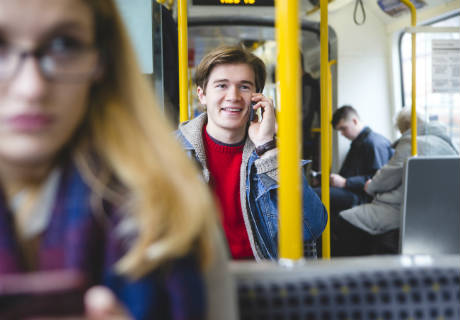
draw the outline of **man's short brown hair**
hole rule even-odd
[[[265,84],[266,76],[266,69],[263,61],[251,52],[241,46],[230,46],[222,46],[215,49],[205,55],[199,64],[196,69],[194,80],[197,86],[201,87],[205,94],[210,73],[215,66],[223,64],[248,64],[253,69],[255,76],[255,82],[256,92],[262,92]]]
[[[334,129],[336,127],[340,121],[341,120],[348,120],[352,118],[350,117],[356,116],[359,120],[359,116],[357,112],[352,106],[348,105],[344,105],[335,111],[333,115],[331,123]]]

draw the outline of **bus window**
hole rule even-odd
[[[417,33],[417,59],[416,63],[417,73],[417,109],[423,112],[427,121],[439,121],[447,126],[449,135],[457,149],[460,149],[460,87],[457,87],[455,91],[445,90],[450,92],[433,92],[432,81],[432,41],[439,39],[446,39],[460,41],[460,32],[429,33]],[[400,55],[402,78],[402,105],[407,107],[411,105],[411,37],[409,32],[405,32],[402,36],[400,44]],[[457,12],[457,14],[430,24],[431,27],[460,27],[460,16]]]

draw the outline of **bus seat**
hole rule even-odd
[[[403,202],[401,208],[401,221],[399,249],[401,254],[460,254],[460,157],[413,157],[408,159],[405,165],[403,178],[404,190]]]
[[[230,268],[237,287],[240,319],[245,320],[296,319],[317,320],[338,319],[460,319],[460,255],[444,255],[442,256],[375,256],[355,258],[337,258],[330,260],[310,261],[302,266],[291,268],[282,267],[274,263],[231,263]]]

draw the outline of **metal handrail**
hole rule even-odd
[[[271,17],[265,17],[245,16],[237,15],[233,16],[227,15],[215,15],[208,17],[201,16],[197,17],[189,17],[188,22],[188,26],[256,26],[275,27],[275,20]],[[309,31],[319,35],[318,23],[310,21],[302,20],[300,23],[300,28],[305,31]]]
[[[416,141],[417,133],[417,128],[416,105],[416,33],[412,31],[411,35],[412,45],[412,95],[411,118],[411,155],[416,157],[417,153],[417,145]],[[401,0],[401,2],[407,6],[410,10],[411,14],[411,26],[414,27],[416,26],[416,9],[414,5],[408,0]]]

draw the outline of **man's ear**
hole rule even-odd
[[[206,96],[203,89],[199,86],[197,88],[197,94],[201,104],[206,105]]]

